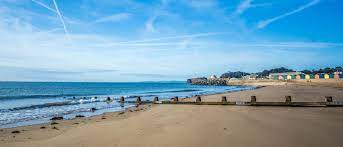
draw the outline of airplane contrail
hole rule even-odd
[[[258,29],[261,29],[276,21],[286,17],[302,11],[305,9],[306,9],[319,3],[321,1],[319,0],[312,0],[312,1],[306,4],[301,6],[296,9],[291,11],[275,17],[268,19],[260,21],[257,26]]]
[[[174,36],[162,37],[158,38],[154,38],[138,40],[129,41],[121,42],[117,42],[102,44],[99,46],[104,46],[108,47],[115,46],[156,46],[175,45],[181,45],[182,43],[169,42],[155,43],[153,42],[157,41],[166,40],[176,39],[193,38],[204,37],[220,35],[230,34],[230,32],[210,32],[208,33],[201,33],[185,35]]]
[[[220,35],[229,34],[229,32],[211,32],[207,33],[201,33],[186,35],[174,36],[164,37],[156,38],[146,39],[131,41],[121,42],[116,43],[118,44],[135,43],[147,42],[158,41],[162,40],[177,39],[187,38],[202,37],[211,36]]]
[[[39,1],[33,0],[31,1],[51,11],[55,13],[57,13],[57,11],[43,3]]]
[[[60,12],[57,4],[55,0],[53,0],[54,5],[56,10],[56,14],[57,13],[62,24],[65,32],[66,34],[67,35],[68,35],[68,31],[64,21],[63,17]]]

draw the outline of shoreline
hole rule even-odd
[[[28,120],[30,121],[34,121],[32,122],[34,123],[28,123],[25,125],[19,125],[11,124],[7,124],[8,127],[0,127],[0,129],[5,129],[21,127],[36,125],[47,124],[48,124],[53,121],[49,119],[45,119],[47,120],[38,120],[37,119],[35,124],[34,122],[35,120]],[[259,86],[250,86],[240,85],[242,86],[236,85],[232,85],[240,88],[239,90],[235,90],[235,89],[224,92],[219,92],[211,94],[206,94],[208,93],[202,94],[200,94],[200,96],[204,96],[220,94],[235,92],[240,91],[252,90],[257,89],[255,88]],[[106,113],[114,113],[124,111],[122,110],[116,110],[112,111],[106,110],[95,110],[98,111],[105,111],[99,114],[92,114],[91,113],[91,111],[86,113],[90,113],[91,115],[89,116],[84,116],[87,118],[94,117],[102,115]],[[75,117],[66,116],[63,120],[70,120],[77,119],[75,116],[77,115],[71,115]],[[133,101],[137,100],[136,99],[134,95],[133,96],[129,96],[129,98],[126,98],[126,100]],[[134,105],[133,103],[131,104],[127,104],[124,109],[125,112],[127,108],[128,109],[135,107],[129,105]],[[199,95],[193,95],[195,96],[185,97],[181,97],[181,99],[185,99],[198,96]],[[119,98],[115,99],[112,100],[114,101],[119,101]],[[162,99],[165,100],[169,100],[173,98],[171,97],[172,98]],[[95,95],[96,97],[100,95]],[[93,97],[91,96],[86,96],[89,97]],[[229,87],[231,86],[227,86],[225,87]],[[106,97],[105,95],[104,97]],[[5,124],[4,126],[6,126]]]
[[[0,128],[0,145],[2,141],[6,141],[10,140],[14,141],[21,141],[30,140],[33,138],[31,137],[18,139],[12,139],[14,138],[19,138],[15,135],[25,132],[30,131],[36,131],[42,127],[45,129],[61,130],[60,134],[61,133],[78,125],[83,125],[94,122],[95,119],[96,121],[95,122],[99,122],[98,118],[99,120],[100,116],[103,122],[103,118],[107,116],[112,117],[119,116],[126,113],[130,112],[131,115],[134,115],[135,112],[144,110],[149,109],[153,106],[155,105],[151,104],[142,104],[138,106],[140,107],[135,106],[127,107],[124,111],[120,111],[106,112],[101,114],[78,118],[79,117],[75,117],[70,119],[55,120],[57,121],[51,120],[49,120],[49,122],[40,123],[28,125],[19,126],[3,128]],[[227,94],[236,92],[249,91],[254,90],[265,87],[266,86],[259,86],[239,85],[227,85],[229,86],[250,87],[247,89],[233,90],[231,91],[215,93],[216,94],[204,94],[198,95],[203,97],[210,96],[214,96],[223,94]],[[196,97],[197,95],[193,96],[195,97],[190,97],[180,98],[181,101],[186,101]],[[55,129],[55,127],[59,124],[63,125],[62,127]],[[53,137],[58,135],[60,133],[54,134],[56,133],[53,133],[54,135],[48,137]],[[4,134],[8,134],[6,136],[13,136],[11,140],[11,137],[5,137],[4,138]],[[21,133],[13,133],[11,132],[16,132],[14,131],[18,131]],[[119,118],[117,118],[112,118],[112,120],[115,120]],[[91,122],[86,122],[89,121]],[[54,123],[56,122],[57,124]],[[79,124],[74,124],[77,123]]]
[[[84,125],[88,125],[94,123],[110,121],[116,121],[124,119],[137,115],[137,113],[151,109],[152,105],[150,103],[145,105],[141,105],[125,108],[125,111],[106,112],[99,115],[95,115],[87,117],[76,117],[71,119],[53,120],[49,122],[37,124],[21,126],[14,127],[8,128],[0,128],[0,144],[6,141],[6,143],[19,141],[20,142],[31,140],[36,140],[50,138],[61,134],[71,129]],[[42,137],[35,138],[31,137],[26,137],[27,133],[28,134],[42,133],[42,131],[49,131],[49,135]]]
[[[167,136],[160,134],[168,138],[173,138],[177,140],[181,140],[180,144],[170,143],[176,146],[191,146],[195,142],[205,142],[189,136],[182,136],[185,138],[179,138],[173,131],[183,129],[189,130],[188,135],[196,135],[200,138],[210,137],[205,134],[196,133],[203,129],[215,134],[222,132],[223,129],[217,130],[212,127],[208,127],[202,126],[208,123],[212,124],[221,125],[229,124],[238,119],[244,119],[254,113],[260,117],[261,121],[277,121],[269,118],[262,119],[265,113],[282,113],[282,115],[277,117],[282,120],[293,117],[292,114],[297,116],[294,121],[305,127],[307,123],[302,120],[314,117],[321,118],[315,121],[324,120],[332,120],[330,124],[334,123],[334,126],[325,124],[321,122],[319,128],[336,130],[335,135],[342,136],[339,132],[343,132],[340,128],[343,128],[343,124],[339,123],[343,118],[339,115],[343,112],[343,108],[294,108],[270,107],[224,106],[168,105],[148,105],[140,105],[136,108],[128,108],[123,112],[109,112],[101,115],[67,120],[57,120],[58,125],[49,123],[3,129],[0,129],[0,146],[20,146],[29,143],[29,146],[46,146],[47,142],[52,143],[47,146],[58,146],[57,141],[69,146],[88,146],[84,143],[78,144],[73,144],[73,140],[67,136],[75,136],[75,134],[82,135],[74,139],[89,142],[85,138],[92,140],[96,143],[91,145],[101,144],[105,146],[111,146],[110,140],[105,140],[100,136],[112,136],[117,139],[124,140],[125,133],[129,132],[126,137],[133,138],[139,142],[144,142],[147,146],[156,144],[163,145],[163,142],[159,141],[154,142],[142,140],[147,137],[139,135],[148,133],[159,134],[165,132]],[[203,101],[220,101],[222,95],[228,96],[228,101],[232,100],[249,101],[251,95],[257,95],[257,101],[284,101],[284,95],[289,94],[293,96],[295,101],[303,101],[324,100],[323,96],[329,94],[334,95],[334,101],[343,101],[343,90],[340,88],[317,86],[306,86],[290,84],[288,85],[276,85],[260,86],[252,90],[248,90],[206,95],[201,95]],[[220,138],[214,140],[220,142],[219,144],[213,143],[219,146],[225,146],[228,144]],[[252,125],[252,129],[257,129],[254,124],[250,124],[251,118],[240,123],[245,123],[248,125]],[[172,127],[173,129],[166,132],[155,128],[149,128],[153,126],[159,128],[168,128]],[[336,144],[333,145],[339,146],[341,142],[335,139],[330,141]],[[194,101],[195,97],[182,99],[182,101]],[[224,127],[224,131],[233,129],[231,125]],[[247,111],[249,114],[239,115],[231,112],[241,113]],[[236,126],[246,132],[246,126]],[[107,132],[108,128],[112,128],[114,132]],[[285,138],[292,139],[290,136],[280,136]],[[282,124],[291,128],[298,128],[295,126],[290,126]],[[158,137],[151,136],[153,140],[157,140]],[[121,144],[114,139],[111,142]],[[226,117],[227,113],[231,114],[231,117]],[[119,130],[124,134],[116,134]],[[245,133],[240,133],[236,136],[241,136]],[[197,146],[207,146],[202,143]],[[18,133],[12,133],[15,131],[21,131]],[[107,142],[110,144],[104,144],[101,142]],[[295,111],[289,114],[288,111]],[[99,129],[105,132],[98,132]],[[93,136],[96,140],[90,139]],[[143,137],[141,139],[137,138],[139,136]],[[185,128],[186,125],[191,128]],[[128,144],[122,144],[124,147]],[[200,129],[201,126],[206,127]],[[43,125],[46,128],[42,129]],[[165,124],[161,126],[158,124]],[[268,136],[270,134],[263,134]]]

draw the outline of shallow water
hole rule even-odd
[[[80,114],[88,116],[98,115],[107,112],[121,111],[128,107],[133,106],[129,104],[122,105],[115,101],[121,96],[125,96],[127,100],[135,100],[136,96],[141,96],[143,100],[151,100],[156,96],[160,97],[161,100],[168,99],[175,96],[182,97],[190,97],[196,95],[221,93],[229,91],[233,91],[249,89],[253,87],[231,86],[206,86],[190,85],[184,82],[151,82],[129,83],[79,83],[67,82],[63,83],[51,82],[0,82],[0,128],[6,128],[48,122],[53,116],[62,116],[68,119]],[[108,96],[115,100],[111,102],[104,102]],[[96,108],[97,110],[93,112],[90,108]]]

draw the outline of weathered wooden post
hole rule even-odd
[[[141,104],[141,98],[142,97],[138,96],[136,102],[136,103]]]
[[[159,101],[159,97],[155,96],[157,97],[154,97],[154,99],[153,103],[155,103]]]
[[[251,103],[254,104],[255,104],[257,100],[256,101],[256,96],[251,96]]]
[[[120,106],[123,107],[124,107],[125,100],[124,96],[121,96],[120,99]]]
[[[333,102],[333,97],[331,96],[325,96],[326,100],[326,102]]]
[[[201,96],[197,96],[196,98],[196,102],[201,102]]]
[[[125,100],[124,96],[121,96],[120,99],[120,103],[124,103],[125,101]]]
[[[227,101],[227,97],[226,96],[222,96],[222,103],[226,103]]]
[[[285,102],[288,104],[290,104],[292,100],[291,96],[285,96]]]

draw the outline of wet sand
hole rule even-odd
[[[223,106],[219,105],[215,106],[201,105],[147,105],[142,106],[135,110],[128,110],[124,113],[108,113],[102,116],[96,116],[96,117],[57,121],[58,130],[52,128],[54,125],[47,124],[30,126],[0,130],[0,147],[8,147],[23,146],[32,147],[50,147],[61,146],[65,147],[82,146],[87,146],[91,147],[98,146],[104,147],[125,146],[215,146],[221,146],[225,147],[230,146],[297,146],[301,147],[306,146],[343,146],[343,108],[339,107],[263,107],[241,106]],[[251,95],[257,95],[257,101],[284,101],[284,95],[291,95],[294,101],[324,101],[324,96],[329,95],[333,96],[335,100],[343,101],[343,90],[337,88],[288,85],[281,86],[269,86],[254,90],[213,95],[203,96],[203,101],[220,101],[222,95],[228,96],[228,100],[249,101]],[[19,130],[21,133],[11,133],[15,130]],[[41,126],[46,126],[46,129],[40,129]],[[193,98],[185,100],[195,100]]]

